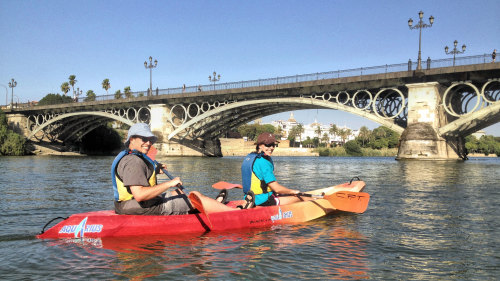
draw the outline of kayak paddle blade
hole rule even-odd
[[[212,187],[216,189],[226,189],[239,188],[243,188],[242,185],[238,184],[231,183],[223,181],[219,181],[219,182],[213,184]]]
[[[341,211],[357,213],[362,213],[366,211],[370,198],[370,194],[363,192],[339,191],[329,195],[323,197],[328,200],[332,205],[336,209]]]

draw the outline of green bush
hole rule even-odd
[[[21,136],[18,134],[11,131],[9,131],[6,138],[4,142],[1,143],[0,150],[0,155],[18,156],[25,155],[26,153],[26,139]]]
[[[39,101],[38,105],[52,105],[57,104],[72,103],[73,101],[73,99],[71,97],[64,95],[49,93],[43,98]]]
[[[344,147],[347,153],[352,156],[362,156],[361,146],[356,142],[356,141],[352,140],[345,143]]]
[[[7,120],[4,112],[0,110],[0,155],[19,156],[26,154],[26,139],[18,134],[7,128]]]

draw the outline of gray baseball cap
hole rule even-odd
[[[144,123],[137,123],[130,127],[127,138],[125,144],[128,148],[130,139],[133,136],[141,136],[151,138],[153,138],[153,143],[157,141],[157,137],[152,133],[150,128],[148,124]]]

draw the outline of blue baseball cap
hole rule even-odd
[[[150,128],[148,124],[144,123],[137,123],[130,127],[127,138],[125,144],[128,148],[130,139],[133,136],[140,136],[150,138],[152,138],[154,144],[157,140],[157,137],[152,133]]]

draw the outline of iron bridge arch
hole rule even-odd
[[[28,139],[35,139],[39,141],[46,139],[52,142],[58,140],[64,142],[69,140],[78,141],[84,136],[93,130],[104,125],[110,120],[114,120],[130,126],[137,122],[141,122],[150,123],[151,110],[147,107],[134,108],[133,106],[128,108],[112,109],[101,111],[81,111],[61,113],[54,113],[34,114],[27,116],[26,127],[30,132]]]
[[[207,102],[200,104],[193,103],[185,104],[176,104],[172,106],[167,121],[173,125],[174,130],[168,135],[168,139],[176,140],[203,138],[213,139],[221,136],[229,130],[261,117],[283,112],[304,109],[327,109],[340,110],[363,117],[402,133],[406,124],[407,107],[406,94],[396,88],[385,88],[373,93],[368,90],[361,90],[350,92],[345,91],[331,92],[326,92],[322,94],[302,95],[298,97],[287,97],[265,98],[256,99]]]

